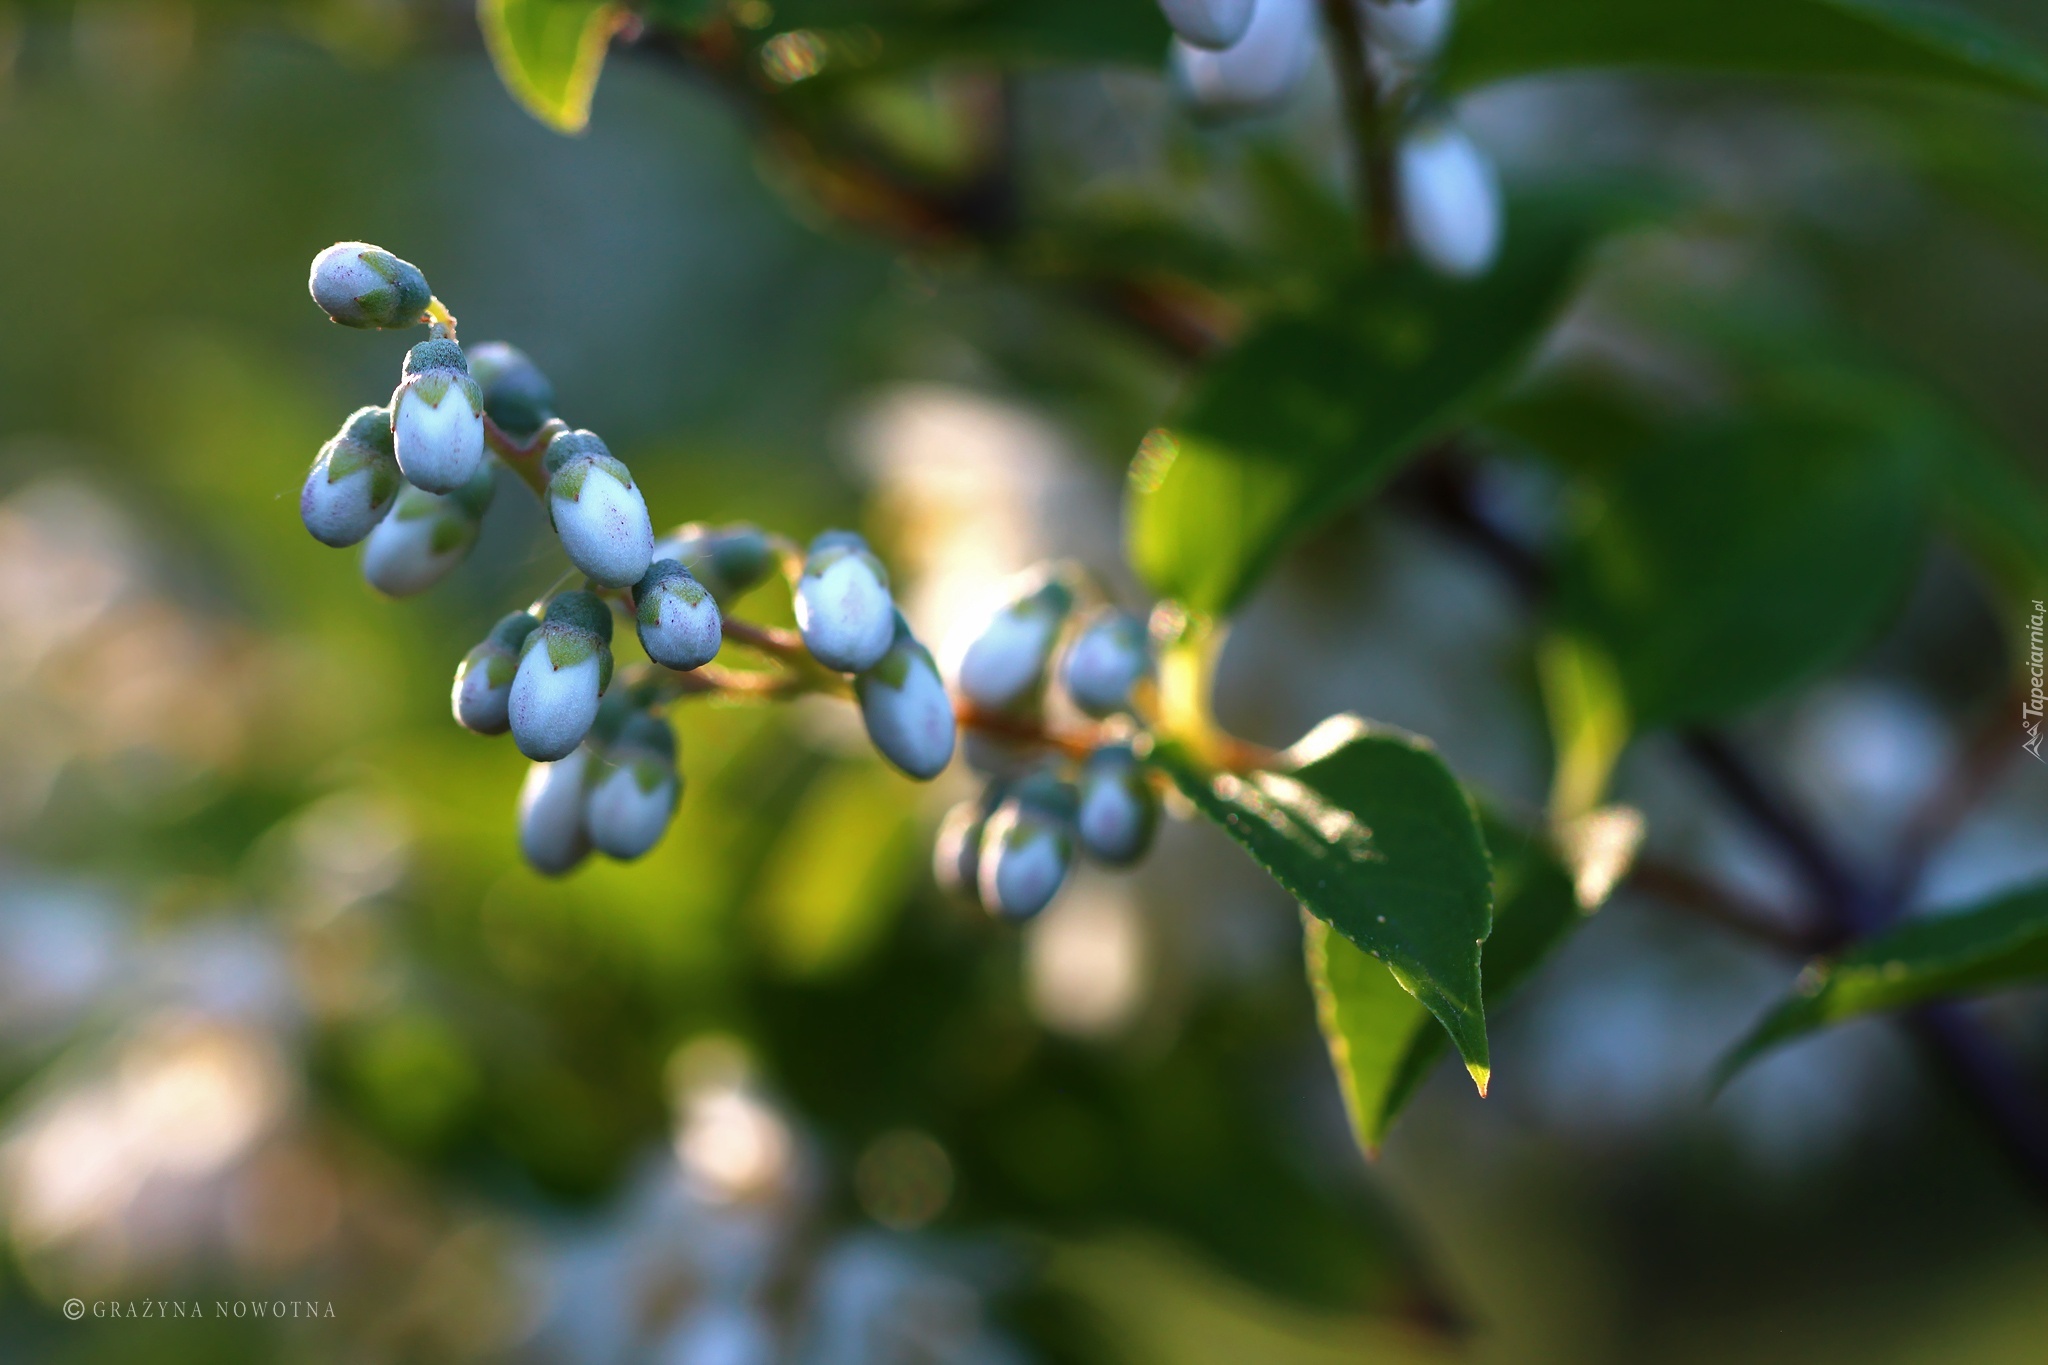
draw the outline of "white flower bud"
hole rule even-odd
[[[1242,38],[1252,19],[1255,0],[1160,0],[1160,6],[1170,24],[1180,39],[1194,47],[1213,50],[1228,48]]]
[[[586,431],[559,432],[550,442],[544,461],[549,472],[548,505],[552,523],[572,564],[593,581],[605,587],[631,587],[648,572],[655,540],[646,503],[625,465],[613,457],[596,434]]]
[[[394,444],[398,463],[409,483],[431,492],[450,492],[469,482],[484,461],[483,398],[459,345],[452,340],[436,339],[416,344],[407,355],[400,384],[392,397]]]
[[[899,614],[894,614],[895,637],[889,649],[874,666],[856,677],[854,687],[868,735],[881,755],[914,779],[929,780],[945,769],[955,749],[956,725],[952,704],[929,652],[916,640]]]
[[[806,646],[822,665],[842,672],[861,673],[875,666],[890,648],[896,632],[895,612],[885,569],[858,536],[848,532],[825,532],[814,541],[795,594],[794,614]]]
[[[680,797],[681,781],[676,767],[674,734],[666,722],[643,713],[629,717],[616,737],[601,747],[586,799],[584,825],[594,846],[614,859],[629,860],[642,856],[659,841],[671,820]]]
[[[300,507],[303,523],[318,541],[337,548],[355,544],[365,538],[388,513],[402,484],[392,451],[391,414],[384,408],[364,407],[349,417],[338,434],[321,448],[303,486]]]
[[[1313,0],[1256,0],[1250,23],[1238,41],[1222,51],[1206,51],[1177,38],[1172,51],[1172,65],[1178,84],[1186,96],[1199,107],[1219,112],[1250,112],[1275,105],[1292,92],[1305,73],[1315,48]]]
[[[509,725],[519,750],[529,758],[548,762],[566,756],[584,739],[597,715],[599,699],[609,685],[612,668],[610,613],[602,601],[586,591],[561,594],[549,604],[544,623],[525,640],[508,698]]]
[[[978,856],[977,883],[981,903],[992,913],[1011,920],[1028,919],[1043,910],[1057,893],[1072,863],[1072,841],[1061,813],[1025,790],[1006,798],[986,823]]]
[[[1100,718],[1127,709],[1132,687],[1150,668],[1149,639],[1144,621],[1116,609],[1105,610],[1090,620],[1070,646],[1062,662],[1061,679],[1070,698],[1086,714]]]
[[[675,559],[657,560],[634,588],[633,596],[639,640],[651,659],[667,667],[683,671],[697,668],[715,658],[722,644],[722,617],[712,594]]]
[[[1500,188],[1490,163],[1468,136],[1445,123],[1416,130],[1401,144],[1398,157],[1399,189],[1407,236],[1418,257],[1437,272],[1454,277],[1472,277],[1484,273],[1497,257],[1503,230],[1503,208]]]
[[[452,691],[452,709],[457,722],[473,732],[489,735],[504,734],[510,726],[508,709],[510,689],[518,667],[520,646],[540,623],[524,611],[509,614],[496,624],[485,640],[473,648],[458,667]]]
[[[992,711],[1012,711],[1036,702],[1045,677],[1047,663],[1072,603],[1072,593],[1062,582],[1046,580],[1044,573],[1030,573],[1021,590],[982,622],[960,655],[954,678],[960,695],[977,707]]]
[[[1082,848],[1099,862],[1120,868],[1136,862],[1149,847],[1157,826],[1159,802],[1134,754],[1126,745],[1111,745],[1098,750],[1089,758],[1080,779],[1076,829]]]
[[[1359,0],[1368,38],[1374,50],[1404,66],[1413,67],[1425,63],[1440,50],[1450,30],[1454,7],[1453,0]]]
[[[368,243],[344,242],[331,245],[314,258],[308,285],[315,302],[338,324],[359,328],[401,328],[419,323],[432,295],[423,274],[414,266]]]
[[[411,596],[433,586],[464,560],[475,542],[494,491],[493,470],[486,464],[465,487],[450,495],[437,495],[411,487],[401,490],[390,513],[372,530],[364,544],[362,571],[368,582],[381,593],[395,597]]]
[[[561,876],[582,861],[591,848],[584,824],[584,788],[590,757],[587,750],[576,749],[556,762],[535,762],[524,780],[518,797],[518,836],[521,853],[535,870],[547,876]]]

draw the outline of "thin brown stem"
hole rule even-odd
[[[1105,736],[1101,726],[1072,731],[1056,729],[1037,718],[1010,716],[980,709],[963,700],[956,702],[955,715],[961,728],[1003,739],[1054,749],[1070,757],[1084,759],[1103,743]]]
[[[1389,256],[1399,249],[1401,232],[1391,123],[1383,106],[1380,87],[1372,65],[1366,14],[1356,0],[1322,0],[1321,7],[1349,136],[1355,192],[1367,250],[1374,256]]]
[[[1651,857],[1638,857],[1628,876],[1628,884],[1674,908],[1688,912],[1751,940],[1804,958],[1823,948],[1825,939],[1813,930],[1788,922],[1772,909],[1747,899],[1692,870]]]
[[[2019,710],[2023,695],[2017,687],[2000,696],[1967,743],[1947,775],[1908,820],[1895,844],[1896,852],[1885,885],[1884,902],[1896,912],[1908,906],[1919,889],[1929,861],[1997,783],[2019,746],[2013,740],[2011,718]]]
[[[810,657],[800,634],[792,630],[727,617],[721,622],[725,638],[781,661],[791,663],[809,662]]]
[[[547,499],[548,475],[542,465],[542,455],[555,434],[567,428],[567,424],[558,419],[551,419],[525,441],[512,437],[487,414],[483,418],[486,444],[505,466],[521,479],[545,506]]]

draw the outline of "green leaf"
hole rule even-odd
[[[526,109],[544,123],[562,133],[580,133],[588,123],[591,102],[611,38],[629,14],[623,6],[601,0],[478,0],[479,21],[488,50],[503,84]]]
[[[810,29],[824,51],[822,75],[831,76],[846,67],[859,72],[919,66],[950,58],[982,59],[1010,65],[1116,63],[1157,70],[1165,59],[1171,33],[1153,0],[785,0],[774,8],[776,30]]]
[[[1569,295],[1608,208],[1597,212],[1591,202],[1523,201],[1510,207],[1510,238],[1495,269],[1475,282],[1448,281],[1411,262],[1398,262],[1337,282],[1315,306],[1270,317],[1204,374],[1166,424],[1148,436],[1131,468],[1126,513],[1130,560],[1154,591],[1218,615],[1236,608],[1285,547],[1388,477],[1403,459],[1452,427],[1464,413],[1514,374]]]
[[[1562,557],[1557,608],[1562,628],[1605,651],[1619,673],[1629,712],[1640,728],[1713,719],[1740,711],[1839,662],[1878,630],[1903,596],[1918,566],[1926,534],[1923,433],[1910,423],[1845,421],[1837,414],[1809,410],[1699,424],[1584,487],[1578,523]]]
[[[1381,963],[1400,987],[1435,1015],[1449,1032],[1482,1094],[1486,1088],[1489,1066],[1480,980],[1481,948],[1492,926],[1491,875],[1481,831],[1464,791],[1431,747],[1414,737],[1345,715],[1329,718],[1287,752],[1273,770],[1239,774],[1209,772],[1176,745],[1161,744],[1156,759],[1197,807],[1249,852],[1303,907]]]
[[[1367,1155],[1375,1155],[1395,1120],[1444,1051],[1446,1033],[1430,1025],[1428,1013],[1381,965],[1321,921],[1306,918],[1306,951],[1321,1022],[1356,1136]],[[1572,877],[1543,840],[1518,830],[1488,813],[1483,824],[1492,862],[1494,917],[1483,955],[1485,1006],[1496,1011],[1584,917],[1574,895]]]
[[[2023,606],[2048,595],[2048,494],[2007,450],[1973,430],[1959,428],[1937,466],[1942,512],[1962,540],[2000,582],[2013,602]]]
[[[1871,1012],[1898,1009],[1948,997],[1981,994],[2048,978],[2048,884],[2040,884],[1968,910],[1911,920],[1834,958],[1815,961],[1801,972],[1793,995],[1772,1012],[1716,1069],[1718,1086],[1765,1051],[1803,1034]]]
[[[2048,102],[2048,61],[2015,36],[1955,9],[1914,0],[1664,0],[1648,5],[1631,0],[1466,0],[1441,66],[1444,82],[1454,91],[1534,73],[1593,68],[1649,68],[1905,82],[1959,87]]]

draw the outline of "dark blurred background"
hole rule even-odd
[[[682,815],[651,857],[544,882],[517,862],[511,812],[523,761],[448,720],[447,679],[470,643],[559,572],[539,512],[508,486],[473,559],[428,597],[385,603],[297,524],[303,470],[344,413],[389,392],[403,346],[327,325],[304,293],[309,258],[334,239],[372,240],[421,265],[471,337],[511,339],[552,375],[566,416],[601,431],[643,482],[658,523],[746,517],[802,537],[835,524],[871,533],[933,636],[1006,574],[1049,552],[1078,555],[1117,581],[1120,471],[1181,380],[1178,364],[1061,295],[836,223],[799,194],[719,90],[644,49],[614,53],[585,136],[552,134],[504,94],[463,7],[367,0],[262,8],[93,0],[0,9],[0,1217],[0,1358],[25,1361],[1303,1361],[2036,1362],[2048,1337],[2045,1213],[1889,1024],[1858,1024],[1783,1051],[1709,1101],[1710,1064],[1788,984],[1790,964],[1625,889],[1499,1018],[1493,1098],[1441,1073],[1369,1171],[1351,1146],[1301,976],[1294,909],[1212,830],[1177,822],[1141,873],[1090,875],[1021,935],[942,902],[926,868],[931,826],[965,779],[921,790],[885,771],[833,708],[685,710]],[[2038,117],[1944,96],[1917,110],[1765,83],[1583,77],[1506,86],[1461,111],[1511,179],[1651,169],[1687,198],[1681,220],[1617,243],[1545,360],[1693,377],[1685,347],[1642,320],[1720,309],[1777,327],[1824,315],[1952,392],[2039,471],[2048,460],[2048,133]],[[1486,566],[1396,509],[1347,513],[1256,599],[1224,664],[1222,714],[1241,733],[1279,744],[1344,708],[1432,734],[1458,772],[1516,810],[1541,807],[1549,764],[1521,609]],[[1852,666],[1739,727],[1849,847],[1876,847],[1964,744],[2011,630],[1973,566],[1938,542],[1898,623]],[[1191,125],[1153,71],[1043,68],[1015,81],[1031,188],[1063,206],[1162,204],[1242,237],[1261,159],[1285,155],[1333,185],[1340,166],[1324,73],[1289,114],[1224,131]],[[1682,852],[1769,902],[1789,880],[1654,738],[1630,753],[1618,790],[1649,813],[1653,847]],[[2048,777],[2014,764],[1932,871],[1923,899],[1953,904],[2048,869]],[[873,105],[946,155],[945,80],[917,77]],[[1486,473],[1499,504],[1539,526],[1558,506],[1556,481],[1506,453]],[[65,1321],[70,1299],[200,1303],[195,1321]],[[2048,1020],[2037,992],[1991,1001],[1990,1023],[2038,1057]],[[332,1307],[285,1323],[212,1311],[241,1300]],[[2039,8],[2011,0],[2001,18],[2048,43]]]

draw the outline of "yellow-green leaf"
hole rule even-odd
[[[1428,1011],[1376,960],[1314,917],[1305,917],[1308,974],[1317,998],[1319,1018],[1355,1134],[1368,1155],[1376,1154],[1393,1122],[1443,1053],[1447,1033],[1432,1026]],[[1492,866],[1494,909],[1493,930],[1482,953],[1486,1010],[1495,1011],[1583,918],[1569,873],[1545,842],[1489,817],[1483,821]]]
[[[479,0],[479,21],[490,56],[504,85],[529,112],[552,128],[565,133],[578,133],[588,124],[591,103],[610,41],[628,15],[622,6],[597,0]]]
[[[1209,771],[1174,744],[1161,744],[1154,757],[1193,803],[1237,842],[1307,910],[1336,929],[1381,975],[1443,1022],[1483,1094],[1490,1073],[1480,979],[1481,946],[1491,930],[1491,881],[1484,840],[1468,799],[1447,767],[1426,741],[1349,716],[1327,719],[1267,770],[1240,774]]]

